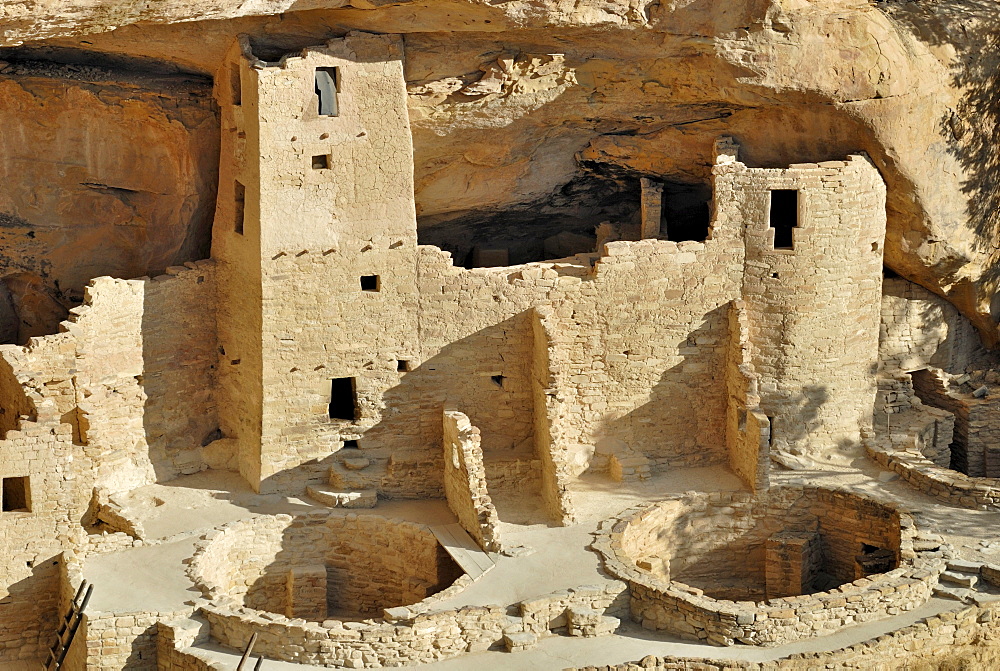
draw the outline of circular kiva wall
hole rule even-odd
[[[446,588],[463,573],[426,526],[372,515],[324,513],[293,517],[288,515],[260,516],[227,524],[210,534],[201,544],[191,564],[191,576],[212,601],[234,601],[241,606],[314,622],[337,617],[351,618],[381,616],[384,609],[414,604]]]
[[[909,517],[889,506],[848,492],[811,488],[777,488],[755,496],[739,492],[703,494],[690,493],[644,507],[633,508],[604,523],[594,548],[603,554],[607,570],[630,584],[632,617],[646,628],[657,629],[719,645],[744,644],[774,644],[830,633],[851,624],[879,619],[924,604],[945,565],[939,554],[921,556],[913,551],[912,537],[915,531]]]

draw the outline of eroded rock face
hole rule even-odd
[[[217,172],[218,131],[216,117],[205,78],[151,77],[92,68],[62,67],[36,62],[11,62],[0,72],[0,113],[5,123],[0,139],[0,247],[0,273],[20,322],[9,342],[53,332],[68,308],[80,300],[87,281],[96,276],[134,277],[160,273],[165,267],[206,256]]]
[[[470,212],[537,211],[539,217],[563,216],[585,228],[601,218],[589,202],[577,207],[563,197],[566,185],[592,178],[610,166],[620,187],[644,174],[694,188],[707,182],[711,141],[723,134],[739,139],[748,164],[766,166],[829,159],[862,149],[873,157],[889,187],[886,262],[893,270],[947,297],[971,318],[990,345],[998,340],[990,307],[999,280],[994,240],[1000,227],[997,162],[993,152],[998,98],[996,33],[1000,19],[993,2],[958,0],[924,3],[851,0],[629,1],[465,3],[435,1],[421,5],[341,0],[169,3],[124,6],[116,0],[82,4],[5,3],[4,44],[42,44],[142,57],[211,75],[236,34],[249,33],[264,58],[354,29],[405,34],[411,120],[414,134],[417,206],[425,228],[457,221],[456,232],[468,224]],[[129,212],[106,200],[110,220]],[[526,225],[519,215],[509,225]]]

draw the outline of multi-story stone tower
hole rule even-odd
[[[886,222],[884,181],[871,161],[862,155],[816,164],[795,164],[783,169],[750,168],[736,161],[736,144],[723,140],[715,173],[715,202],[721,217],[743,220],[746,260],[742,294],[747,306],[752,359],[759,381],[762,410],[771,418],[771,454],[792,465],[809,463],[796,457],[824,460],[853,453],[865,429],[870,429],[876,386],[883,252]]]
[[[282,471],[337,450],[369,413],[384,385],[370,384],[381,377],[396,378],[414,346],[408,339],[417,332],[405,304],[415,291],[416,226],[413,199],[412,142],[408,123],[402,65],[402,42],[399,37],[353,34],[269,63],[256,59],[245,37],[234,44],[216,81],[223,116],[219,198],[212,252],[219,265],[219,293],[228,297],[219,311],[221,430],[238,441],[240,472],[255,486]]]

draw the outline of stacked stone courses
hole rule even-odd
[[[951,556],[948,545],[920,544],[910,514],[869,494],[779,483],[806,481],[778,469],[847,468],[864,455],[920,492],[961,508],[1000,511],[1000,457],[994,374],[970,324],[944,300],[898,277],[883,278],[887,190],[868,155],[777,168],[746,165],[734,138],[715,141],[708,234],[702,240],[668,241],[662,181],[642,177],[640,239],[607,240],[591,253],[505,267],[464,268],[438,247],[418,244],[411,131],[401,36],[352,33],[269,61],[247,35],[234,40],[214,81],[222,128],[217,206],[210,259],[169,268],[159,278],[96,278],[56,334],[0,347],[0,477],[24,491],[24,505],[0,512],[0,664],[39,661],[81,581],[88,556],[127,554],[142,545],[194,543],[181,571],[201,594],[164,611],[87,612],[66,669],[226,669],[210,654],[215,644],[239,650],[257,633],[256,653],[276,660],[349,669],[420,664],[500,648],[518,655],[554,636],[603,636],[636,626],[712,646],[778,646],[925,608]],[[525,538],[564,542],[546,526],[596,525],[592,578],[526,593],[504,585],[505,603],[482,600],[496,585],[474,589],[494,567],[532,557]],[[203,483],[227,470],[248,491],[234,488],[225,514],[170,537],[122,503],[134,492],[205,471]],[[866,645],[829,653],[830,664],[865,663],[933,642],[971,646],[960,625],[988,642],[994,610],[988,606],[943,614]],[[779,244],[774,199],[795,191],[789,245]],[[741,490],[663,495],[689,474]],[[801,655],[745,668],[808,668],[825,660]],[[336,114],[325,114],[317,80],[321,71],[335,84]],[[471,545],[460,549],[441,540],[444,526],[463,529]],[[678,668],[686,661],[652,658],[619,668]],[[490,564],[484,577],[462,564],[464,555]],[[991,586],[1000,569],[976,574]],[[866,574],[873,557],[886,564]]]
[[[913,551],[914,526],[908,516],[854,494],[817,489],[781,488],[756,498],[744,493],[690,494],[653,505],[631,509],[603,523],[592,546],[602,555],[607,570],[630,585],[632,617],[648,629],[665,630],[684,638],[720,645],[748,644],[771,645],[831,633],[853,622],[868,622],[918,607],[928,600],[946,563],[939,552],[922,553]],[[840,587],[803,596],[752,601],[735,601],[709,598],[702,590],[683,583],[683,558],[679,577],[674,577],[674,564],[689,552],[688,561],[711,555],[714,559],[708,567],[715,580],[754,571],[753,537],[760,547],[756,561],[764,563],[763,543],[776,531],[819,532],[825,571],[844,584]],[[863,544],[895,550],[900,566],[871,578],[850,574]],[[748,556],[738,553],[739,568],[720,561],[719,549],[731,543],[750,544]],[[668,556],[667,578],[648,568],[647,556]]]

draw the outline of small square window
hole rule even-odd
[[[320,155],[312,156],[311,163],[313,169],[329,169],[329,155]]]
[[[30,500],[29,481],[28,477],[10,477],[1,479],[0,488],[2,488],[2,508],[0,508],[3,512],[30,512]]]
[[[410,372],[411,369],[409,360],[397,360],[397,372]]]
[[[492,382],[502,389],[504,386],[505,376],[501,375],[492,375],[491,378]]]
[[[359,449],[359,445],[358,440],[343,440],[343,449]]]
[[[362,291],[373,292],[379,292],[381,288],[380,285],[380,279],[378,275],[367,275],[360,277],[360,283]]]

